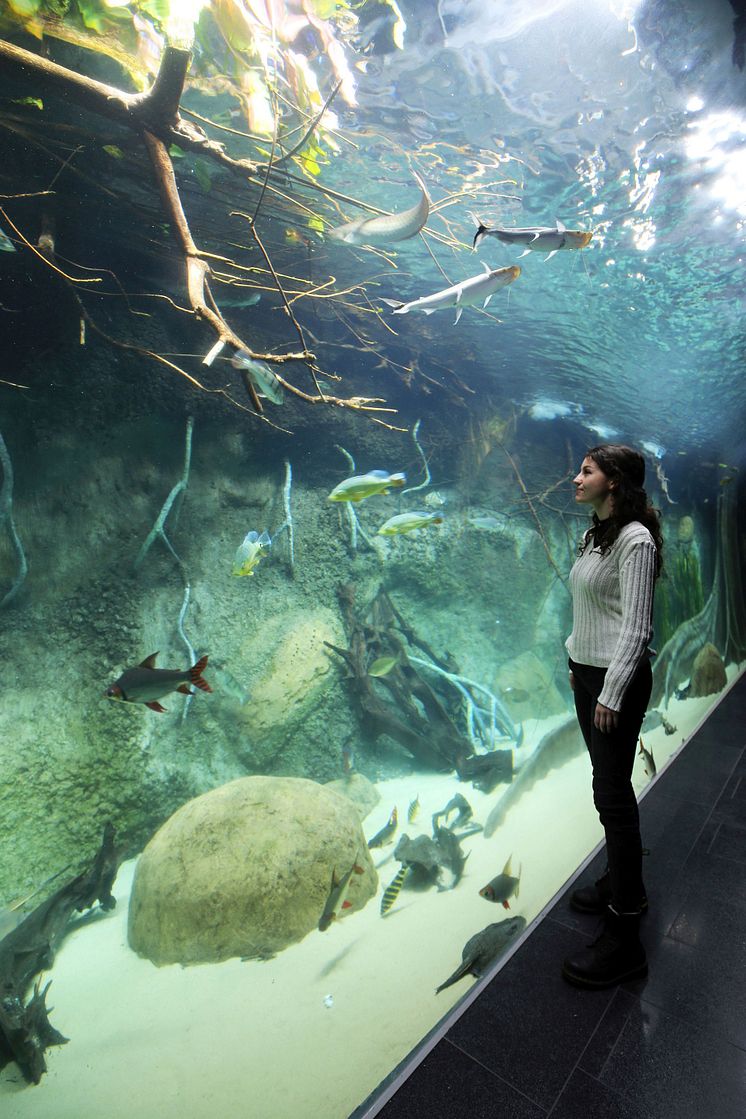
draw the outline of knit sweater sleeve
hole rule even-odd
[[[631,541],[626,554],[621,558],[619,571],[622,614],[621,630],[607,671],[603,688],[597,702],[616,711],[620,710],[625,692],[643,657],[652,633],[652,618],[653,596],[656,571],[656,547],[650,539]]]

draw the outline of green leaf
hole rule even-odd
[[[207,194],[211,189],[211,172],[208,164],[203,160],[198,158],[195,162],[194,169],[194,175],[203,191]]]
[[[43,103],[41,99],[35,97],[27,96],[27,97],[12,99],[12,103],[23,105],[28,105],[36,107],[40,110],[43,110]]]
[[[103,151],[112,157],[118,159],[124,159],[124,154],[120,148],[115,145],[107,145],[109,144],[103,146]]]

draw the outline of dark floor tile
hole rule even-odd
[[[643,1000],[633,1007],[599,1077],[603,1085],[621,1096],[633,1097],[644,1114],[660,1119],[744,1119],[744,1084],[746,1080],[746,1052],[724,1041],[718,1032],[708,1028],[699,1028],[664,1012]]]
[[[716,908],[707,896],[691,893],[668,930],[668,937],[714,955],[731,951],[746,953],[746,909],[742,904],[721,900]]]
[[[742,746],[730,746],[722,742],[719,737],[713,737],[712,741],[705,741],[698,736],[704,732],[700,732],[695,739],[663,774],[649,794],[651,797],[659,786],[665,795],[699,804],[714,806],[722,794],[723,789],[741,758]]]
[[[746,826],[746,772],[740,773],[737,768],[732,776],[725,786],[721,795],[715,806],[714,813],[718,819],[725,819]]]
[[[746,938],[742,935],[740,940],[725,938],[717,953],[668,937],[648,948],[649,973],[642,992],[644,1000],[696,1027],[706,1027],[719,1034],[727,1041],[746,1051]]]
[[[555,1105],[549,1114],[549,1119],[629,1119],[651,1119],[650,1113],[644,1110],[634,1098],[634,1089],[631,1098],[625,1097],[613,1091],[581,1071],[576,1070],[568,1081]]]
[[[544,1119],[546,1112],[527,1099],[456,1047],[444,1039],[433,1050],[378,1114],[384,1119]]]
[[[720,859],[731,860],[746,864],[746,824],[742,825],[735,821],[723,821],[709,848],[710,854]]]
[[[565,983],[561,976],[561,961],[588,941],[585,937],[546,917],[477,1000],[446,1034],[450,1040],[494,1073],[544,1108],[552,1105],[595,1029],[614,994],[607,991],[579,991]]]
[[[638,1005],[639,1000],[632,992],[623,986],[614,991],[607,1007],[578,1061],[578,1067],[593,1078],[598,1078],[619,1037],[629,1016]]]

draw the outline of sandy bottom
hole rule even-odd
[[[73,929],[55,960],[48,1000],[53,1025],[71,1039],[68,1045],[47,1051],[48,1071],[39,1086],[27,1086],[13,1063],[0,1072],[0,1114],[6,1119],[224,1119],[260,1116],[265,1119],[344,1119],[475,982],[469,977],[436,996],[433,990],[459,965],[463,943],[488,924],[519,913],[530,923],[600,839],[601,832],[591,801],[589,760],[581,755],[550,774],[511,809],[505,823],[489,840],[478,834],[462,842],[470,854],[461,884],[448,892],[403,890],[388,916],[380,918],[380,894],[398,870],[391,846],[373,854],[380,876],[380,893],[363,910],[333,925],[326,933],[313,932],[272,960],[158,968],[129,951],[126,935],[127,904],[135,862],[124,864],[115,883],[117,910]],[[363,824],[368,838],[384,825],[394,804],[405,822],[409,802],[419,794],[421,809],[416,822],[399,826],[411,836],[430,832],[430,818],[458,791],[471,803],[476,821],[483,823],[502,790],[485,795],[447,775],[420,775],[380,783],[381,802]],[[699,724],[711,705],[711,700],[672,701],[666,716],[678,730],[669,736],[660,727],[645,738],[660,768]],[[513,874],[522,866],[519,895],[507,910],[480,897],[477,891],[501,870],[511,854]],[[525,754],[558,719],[526,724]],[[648,781],[639,760],[635,767],[635,784],[639,791]]]

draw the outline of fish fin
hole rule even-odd
[[[167,709],[162,706],[161,704],[156,701],[152,701],[145,704],[145,706],[156,712],[166,712]]]
[[[212,692],[210,685],[202,678],[201,674],[204,670],[207,664],[208,659],[208,655],[204,655],[189,671],[189,675],[191,683],[202,690],[208,692]]]
[[[507,910],[511,909],[510,908],[509,903],[507,899],[506,899],[502,901],[502,906]]]
[[[566,227],[560,220],[556,220],[556,227],[558,232],[563,233],[566,231]]]
[[[177,692],[189,695],[195,694],[189,687],[187,684],[181,684],[176,690]]]
[[[403,302],[383,297],[381,297],[381,301],[390,307],[395,311],[399,310],[406,305]]]
[[[486,298],[483,305],[483,309],[487,307],[492,297],[493,292],[492,294],[491,292]]]
[[[482,265],[484,270],[487,274],[490,274],[492,270],[486,262],[482,261]]]
[[[348,900],[344,900],[341,906],[341,909],[347,909],[352,907],[352,903]]]
[[[529,254],[531,250],[529,249],[525,249],[523,253],[521,253],[518,259],[520,259],[525,256]]]
[[[535,233],[532,237],[530,242],[528,243],[532,243],[535,241],[539,239],[540,235],[539,233]]]
[[[364,868],[357,864],[353,868],[353,872],[356,874],[361,875],[365,873]]]
[[[473,251],[477,249],[478,246],[484,238],[484,237],[488,235],[489,231],[478,219],[476,219],[478,227],[473,239]]]
[[[454,320],[454,325],[457,325],[461,317],[463,308],[460,306],[457,307],[455,322]]]
[[[545,258],[545,262],[551,259],[559,250],[555,249],[550,252]]]
[[[159,652],[155,652],[144,659],[138,666],[139,667],[149,669],[155,669],[155,662]]]
[[[511,868],[512,852],[506,863],[502,873],[509,876],[511,875]]]

